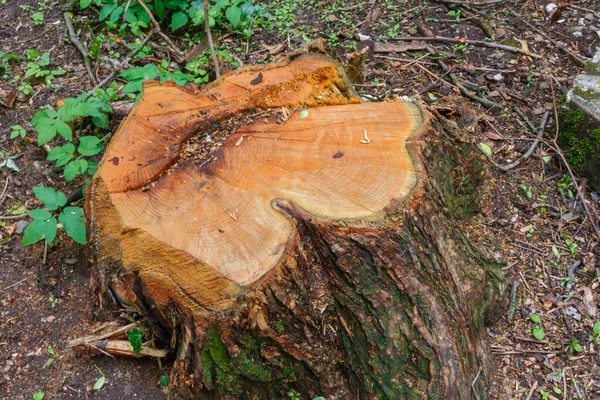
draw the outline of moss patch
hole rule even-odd
[[[595,120],[586,116],[585,113],[579,110],[563,110],[560,114],[560,129],[559,144],[564,151],[567,160],[572,167],[582,175],[588,178],[589,182],[596,190],[600,190],[600,128]]]

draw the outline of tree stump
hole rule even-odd
[[[482,173],[476,156],[429,117],[417,103],[404,99],[379,103],[363,103],[353,91],[340,65],[323,55],[307,54],[288,62],[231,71],[200,91],[153,83],[146,83],[142,99],[116,132],[86,193],[92,241],[98,251],[92,285],[104,305],[110,298],[146,317],[154,332],[176,355],[170,383],[187,398],[280,399],[290,390],[307,399],[319,395],[329,399],[465,399],[485,395],[490,376],[490,361],[483,337],[485,323],[503,286],[499,265],[481,254],[457,227],[454,218],[472,210]]]

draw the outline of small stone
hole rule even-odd
[[[41,320],[42,323],[49,323],[53,322],[56,318],[55,316],[50,316],[46,317],[42,317]]]
[[[77,263],[78,261],[78,259],[76,258],[66,258],[65,257],[64,262],[69,265],[73,265]]]
[[[18,222],[16,226],[15,232],[20,235],[24,232],[24,230],[29,223],[28,221],[22,220]]]

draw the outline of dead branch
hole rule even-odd
[[[505,172],[506,172],[516,167],[529,158],[533,152],[534,152],[542,138],[548,119],[549,115],[549,111],[546,111],[543,117],[539,128],[535,128],[532,124],[527,117],[517,105],[515,110],[519,116],[525,120],[532,132],[536,134],[536,137],[532,143],[527,151],[519,158],[513,162],[507,165],[501,165],[494,161],[492,155],[486,152],[482,151],[486,156],[489,162],[495,167]]]
[[[497,104],[485,98],[470,93],[468,89],[461,83],[451,71],[449,67],[440,59],[435,60],[440,66],[447,74],[449,81],[457,87],[463,96],[468,98],[481,104],[487,108],[491,108]],[[426,49],[432,56],[439,56],[438,51],[428,45]]]
[[[69,39],[71,43],[75,46],[82,56],[86,70],[92,83],[95,84],[97,83],[96,77],[94,75],[90,63],[90,58],[88,53],[86,49],[83,45],[79,40],[76,33],[74,28],[70,17],[67,12],[63,13],[65,21],[69,35]]]
[[[530,52],[526,50],[510,46],[492,42],[488,42],[477,40],[473,40],[462,38],[453,38],[440,36],[434,35],[436,36],[410,37],[402,37],[390,38],[390,40],[401,41],[419,41],[442,42],[461,44],[466,44],[491,48],[517,53],[536,58],[541,58],[541,56]]]
[[[208,10],[209,12],[209,4],[208,0],[204,0],[204,20],[205,30],[208,40],[212,58],[215,68],[215,74],[217,78],[220,76],[220,70],[218,60],[215,52],[214,45],[210,28],[209,15]]]
[[[151,11],[148,9],[143,0],[137,0],[138,4],[142,7],[151,20],[155,32],[159,34],[163,38],[176,54],[178,59],[178,62],[182,61],[184,57],[184,53],[177,47],[167,35],[163,33],[161,29],[159,24],[154,17]]]

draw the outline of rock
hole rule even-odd
[[[561,107],[559,118],[560,122],[560,129],[559,144],[564,151],[570,165],[582,176],[587,178],[590,186],[596,191],[600,191],[600,50],[598,50],[592,60],[585,67],[584,71],[577,76],[572,87],[567,94],[565,103]]]
[[[18,235],[22,234],[24,230],[29,223],[29,222],[24,220],[21,220],[17,223],[15,231]]]

